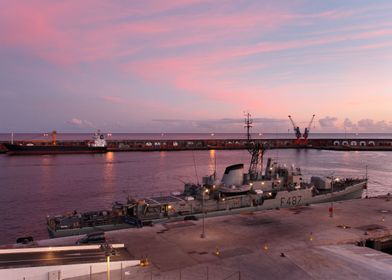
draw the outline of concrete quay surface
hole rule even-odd
[[[271,210],[210,218],[205,220],[205,238],[201,238],[202,228],[202,220],[170,223],[137,229],[128,229],[108,233],[110,239],[124,244],[129,252],[138,259],[148,258],[149,266],[133,268],[123,272],[122,278],[119,271],[112,271],[112,279],[288,279],[392,279],[392,256],[369,248],[356,246],[356,243],[370,238],[376,238],[390,235],[392,228],[392,198],[390,202],[386,197],[337,202],[333,203],[334,210],[332,219],[329,212],[330,203],[321,204],[291,209]],[[92,279],[106,279],[106,274],[96,274]],[[71,278],[76,280],[91,279],[87,277]]]

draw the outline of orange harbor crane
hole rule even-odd
[[[310,129],[315,117],[314,113],[307,127],[306,126],[303,134],[302,134],[299,126],[297,126],[292,117],[291,116],[291,115],[288,116],[292,124],[296,139],[295,138],[294,144],[301,145],[305,145],[308,143],[308,139],[310,131]]]

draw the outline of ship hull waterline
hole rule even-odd
[[[61,154],[68,154],[91,153],[107,153],[107,147],[102,147],[80,146],[50,146],[52,145],[44,146],[28,146],[9,144],[4,144],[7,150],[7,155],[38,155]]]

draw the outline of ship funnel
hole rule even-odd
[[[244,171],[244,165],[242,164],[235,164],[237,165],[233,165],[226,167],[222,180],[222,183],[226,186],[233,186],[231,185],[239,186],[243,185]]]
[[[202,184],[205,185],[214,185],[215,183],[215,179],[214,175],[209,175],[211,176],[206,176],[202,178]]]

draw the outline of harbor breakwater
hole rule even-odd
[[[188,139],[184,140],[166,139],[145,139],[137,140],[133,139],[131,140],[107,140],[109,151],[170,151],[193,150],[209,150],[213,149],[220,150],[224,150],[247,149],[248,143],[246,139]],[[262,144],[269,149],[316,149],[354,151],[392,151],[392,139],[358,138],[340,139],[342,138],[330,138],[308,139],[307,143],[302,142],[298,143],[295,139],[282,139],[254,139],[250,142]],[[83,145],[87,145],[88,140],[83,141],[79,140],[67,140],[65,141],[57,141],[58,145],[74,146]],[[47,141],[37,140],[31,141],[17,141],[14,143],[23,145],[27,144],[32,145],[52,145]],[[6,148],[0,143],[0,151],[6,152]]]

